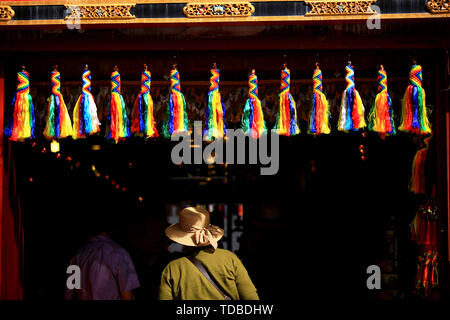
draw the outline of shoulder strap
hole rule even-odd
[[[232,300],[230,296],[223,292],[213,279],[211,277],[208,272],[204,266],[199,260],[194,257],[190,256],[187,257],[203,275],[217,290],[223,297],[226,300]]]

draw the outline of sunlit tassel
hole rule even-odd
[[[130,134],[128,125],[129,125],[125,104],[125,102],[121,93],[121,84],[120,75],[116,66],[114,70],[111,75],[111,89],[110,110],[108,118],[110,123],[110,128],[108,138],[113,140],[117,143],[121,139],[128,137]]]
[[[52,74],[51,78],[52,88],[52,93],[49,99],[47,114],[47,119],[46,126],[44,130],[44,136],[48,139],[65,138],[72,135],[72,123],[70,119],[68,111],[61,92],[61,87],[60,74],[56,67]]]
[[[387,75],[385,70],[381,64],[378,74],[378,93],[376,96],[369,115],[369,130],[379,133],[381,135],[392,135],[396,133],[393,118],[392,102],[387,88]]]
[[[295,101],[289,91],[290,87],[290,70],[284,64],[284,68],[281,72],[281,91],[279,97],[279,110],[277,116],[275,127],[276,131],[280,135],[290,136],[299,134],[300,132],[297,119],[297,114]]]
[[[326,134],[330,134],[329,121],[329,104],[323,91],[322,73],[317,63],[313,75],[313,88],[312,105],[312,109],[310,117],[310,122],[308,132],[315,135]]]
[[[356,131],[367,126],[364,117],[364,106],[361,98],[358,92],[355,87],[354,76],[354,70],[352,65],[350,61],[346,67],[346,71],[347,73],[346,78],[347,86],[342,96],[341,104],[341,108],[340,115],[338,123],[338,130],[341,131],[350,131],[348,130]]]
[[[156,128],[156,123],[153,112],[154,106],[152,98],[150,92],[151,78],[151,74],[146,65],[144,65],[144,70],[141,76],[141,91],[136,98],[132,112],[132,125],[131,132],[137,134],[143,134],[147,138],[157,137],[159,136],[158,132]]]
[[[184,96],[181,92],[180,78],[179,73],[175,64],[170,74],[171,91],[168,104],[165,121],[163,125],[163,133],[166,138],[170,138],[172,134],[179,134],[188,132],[188,120],[186,110],[186,104]]]
[[[203,134],[205,140],[209,141],[215,138],[223,137],[226,132],[226,128],[224,120],[225,114],[225,108],[223,104],[219,90],[220,73],[216,66],[215,62],[213,68],[211,69],[210,88],[208,94],[208,101],[206,109],[206,113],[205,128]]]
[[[431,287],[434,288],[438,287],[439,283],[438,270],[438,251],[434,249],[431,263],[432,265],[432,269],[431,274],[432,272],[431,279]]]
[[[428,151],[430,141],[433,136],[429,136],[424,139],[424,143],[423,147],[418,150],[415,155],[413,161],[412,168],[412,172],[409,185],[409,190],[415,194],[426,194],[426,181],[425,170],[426,158]]]
[[[22,141],[26,139],[35,137],[35,123],[34,108],[30,91],[29,74],[26,72],[24,66],[21,71],[17,73],[17,90],[12,103],[13,110],[12,115],[7,126],[5,127],[4,132],[9,139],[13,141]]]
[[[93,95],[91,93],[91,74],[86,64],[83,74],[82,78],[83,84],[82,89],[82,93],[77,101],[73,111],[73,135],[74,139],[81,138],[85,138],[87,135],[94,134],[100,131],[100,123],[98,119],[97,110]]]
[[[258,80],[254,70],[253,69],[249,77],[249,97],[246,102],[243,112],[241,120],[241,129],[247,134],[254,138],[258,138],[266,131],[266,127],[264,119],[264,115],[262,109],[261,102],[258,96]]]
[[[414,64],[409,74],[409,79],[410,83],[406,90],[403,98],[401,123],[398,130],[421,134],[426,134],[431,133],[431,129],[427,114],[426,103],[426,95],[424,90],[422,87],[422,66]]]

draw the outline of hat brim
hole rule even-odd
[[[177,223],[166,228],[165,231],[166,236],[173,241],[186,246],[200,246],[196,244],[194,239],[195,235],[194,233],[189,233],[181,229],[180,225],[181,224]],[[217,236],[215,236],[216,241],[218,241],[222,238],[224,234],[224,230],[220,228],[217,228]],[[209,243],[201,245],[202,246],[210,245],[209,244]]]

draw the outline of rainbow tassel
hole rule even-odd
[[[415,194],[426,194],[426,183],[425,168],[426,158],[428,151],[430,141],[432,137],[431,135],[424,139],[424,144],[416,153],[413,160],[412,168],[412,172],[409,184],[409,190]]]
[[[49,99],[48,108],[47,121],[46,126],[44,130],[44,135],[47,139],[64,138],[72,135],[72,125],[67,108],[61,93],[61,87],[60,74],[55,67],[55,69],[52,73],[51,79],[52,87],[52,93]]]
[[[340,116],[338,122],[338,131],[346,131],[351,130],[356,131],[367,126],[364,117],[364,106],[361,98],[358,92],[355,87],[354,76],[354,70],[350,61],[346,67],[347,76],[346,77],[347,86],[342,96]]]
[[[281,72],[281,91],[279,97],[279,110],[276,121],[275,128],[278,134],[288,136],[300,134],[300,130],[298,126],[296,106],[295,102],[292,96],[289,91],[290,87],[290,70],[284,64],[284,68]]]
[[[151,75],[150,71],[148,71],[147,65],[144,65],[144,70],[141,76],[141,91],[136,98],[132,112],[132,127],[131,129],[132,133],[141,134],[148,138],[157,137],[159,136],[158,132],[156,128],[156,123],[153,112],[153,101],[150,93]]]
[[[418,255],[417,264],[417,269],[415,283],[416,293],[427,296],[431,293],[431,289],[435,288],[439,285],[438,264],[438,252],[437,248],[438,244],[438,217],[434,200],[426,205],[421,205],[418,210],[414,219],[411,224],[412,240],[416,242],[421,247]]]
[[[263,111],[262,112],[261,102],[258,97],[258,80],[254,70],[250,73],[248,84],[249,84],[249,97],[246,102],[243,112],[241,120],[241,127],[245,134],[247,134],[254,138],[259,138],[266,130]]]
[[[211,68],[210,88],[208,94],[208,102],[206,110],[206,115],[205,128],[203,134],[205,140],[209,141],[215,138],[223,137],[226,132],[226,127],[224,121],[225,112],[225,108],[223,104],[219,90],[220,73],[216,66],[215,62],[212,70]]]
[[[163,133],[166,138],[170,138],[172,134],[178,134],[188,132],[188,122],[186,110],[186,104],[185,99],[181,91],[180,78],[179,73],[175,64],[170,74],[171,91],[168,105],[166,115],[166,119],[163,125]]]
[[[427,114],[426,103],[426,97],[424,89],[422,87],[422,66],[414,64],[409,74],[410,83],[405,92],[402,104],[402,114],[401,123],[399,127],[399,130],[407,132],[422,134],[432,133]]]
[[[100,123],[98,119],[97,112],[97,108],[93,97],[91,93],[91,74],[86,64],[82,77],[83,84],[82,89],[82,93],[77,101],[73,111],[73,135],[74,139],[80,138],[84,138],[88,134],[92,134],[96,133],[100,131]]]
[[[121,85],[120,74],[116,66],[114,70],[111,75],[111,89],[110,110],[108,118],[110,123],[110,129],[108,137],[109,139],[113,139],[116,143],[121,139],[128,137],[130,134],[128,125],[129,125],[125,104],[125,102],[121,93]]]
[[[392,102],[387,88],[387,74],[384,68],[381,64],[378,74],[378,93],[376,96],[369,115],[369,130],[376,132],[382,135],[388,134],[392,135],[396,133],[393,118]]]
[[[9,124],[5,127],[4,132],[9,139],[13,141],[21,141],[28,138],[34,138],[35,124],[34,108],[31,95],[30,96],[29,75],[22,66],[22,71],[17,73],[17,90],[12,103],[13,111]]]
[[[310,123],[308,132],[315,135],[326,134],[330,134],[329,121],[330,114],[329,111],[329,104],[323,91],[322,73],[317,63],[313,75],[313,88],[312,105],[312,109],[310,119]]]

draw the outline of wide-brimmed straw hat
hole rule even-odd
[[[168,238],[183,245],[190,246],[203,246],[212,245],[216,250],[217,246],[217,242],[223,237],[224,230],[216,226],[210,225],[210,215],[208,211],[202,208],[195,207],[186,207],[179,214],[179,222],[166,228],[165,232]]]

